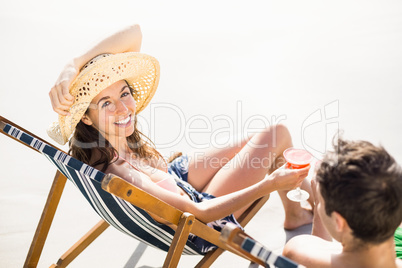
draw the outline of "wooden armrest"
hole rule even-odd
[[[134,205],[143,209],[149,213],[152,213],[165,220],[177,226],[183,213],[182,211],[168,204],[154,196],[131,184],[118,176],[111,174],[107,174],[102,181],[102,188],[106,191],[127,201]],[[192,233],[216,245],[217,246],[230,251],[241,256],[245,256],[237,250],[231,247],[228,247],[226,243],[222,242],[219,238],[221,233],[209,227],[204,223],[195,218],[192,229]]]
[[[178,225],[181,216],[183,212],[176,208],[155,197],[139,188],[131,184],[118,176],[111,174],[107,174],[103,179],[101,185],[104,190],[129,202],[132,204],[158,216],[159,217],[173,224]]]

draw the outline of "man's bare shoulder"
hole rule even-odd
[[[305,266],[310,267],[331,267],[331,263],[333,263],[333,257],[341,253],[342,251],[342,247],[339,243],[327,241],[320,238],[316,236],[310,235],[300,235],[291,239],[285,246],[283,253],[283,255]]]

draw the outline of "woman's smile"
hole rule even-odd
[[[119,127],[126,128],[124,127],[129,127],[132,123],[134,119],[134,118],[130,113],[127,117],[114,123],[116,125]]]

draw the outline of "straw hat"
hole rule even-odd
[[[126,80],[130,86],[134,89],[133,96],[136,101],[136,113],[141,112],[148,104],[154,95],[158,85],[160,73],[159,72],[159,64],[156,59],[146,54],[135,52],[128,52],[117,54],[103,54],[96,57],[86,64],[72,83],[69,91],[72,96],[75,97],[74,102],[69,111],[71,115],[65,116],[59,115],[59,120],[51,125],[47,131],[48,135],[58,143],[64,145],[69,139],[88,107],[94,97],[104,89],[118,81],[122,80]]]

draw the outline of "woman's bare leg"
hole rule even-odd
[[[285,209],[285,213],[284,228],[288,230],[291,230],[299,227],[306,224],[312,223],[313,219],[313,214],[312,210],[310,210],[302,208],[299,202],[295,202],[288,199],[286,195],[288,191],[278,191],[278,193],[282,201],[283,205]]]
[[[210,182],[217,172],[222,168],[246,145],[250,138],[243,138],[235,141],[231,144],[224,148],[210,148],[206,151],[193,153],[190,157],[189,162],[188,181],[196,190],[201,192]]]

